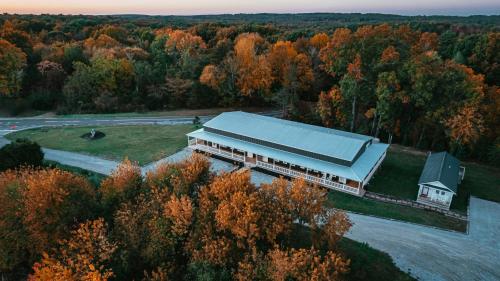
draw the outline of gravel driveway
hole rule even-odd
[[[357,241],[366,242],[371,246],[388,253],[394,260],[397,266],[422,280],[500,280],[500,204],[472,197],[470,203],[470,226],[468,235],[431,228],[417,225],[354,214],[349,214],[354,225],[347,236]]]

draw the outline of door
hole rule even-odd
[[[421,196],[424,197],[428,197],[429,193],[429,188],[425,186],[423,186],[422,189]]]

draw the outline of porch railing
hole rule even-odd
[[[423,195],[421,195],[417,197],[417,202],[434,206],[438,207],[443,208],[443,207],[447,209],[449,208],[449,203],[438,200],[431,199],[430,197]]]
[[[225,151],[221,149],[208,146],[199,144],[192,144],[190,143],[189,147],[193,149],[195,149],[203,151],[217,155],[234,160],[242,162],[244,162],[244,156],[236,154],[231,152]]]
[[[358,195],[358,189],[347,185],[335,182],[321,178],[310,175],[287,168],[260,161],[256,161],[256,166],[278,173],[296,178],[303,178],[307,181],[319,184],[326,187]]]

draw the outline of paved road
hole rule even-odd
[[[1,147],[11,142],[4,138],[4,135],[14,131],[24,130],[32,128],[41,127],[70,126],[93,126],[116,125],[163,125],[186,124],[192,123],[194,116],[189,117],[163,116],[161,117],[115,117],[97,118],[91,117],[71,118],[51,117],[43,118],[39,117],[21,118],[0,118],[0,147]],[[96,157],[75,153],[50,149],[43,149],[46,159],[104,174],[109,174],[115,169],[118,164],[116,161],[106,160]],[[144,174],[149,170],[153,168],[159,163],[166,161],[175,161],[185,157],[185,150],[178,153],[146,166],[142,168]],[[226,162],[215,160],[212,163],[213,169],[217,171],[223,170],[227,171],[233,169]],[[281,111],[270,111],[266,112],[259,112],[258,114],[270,116],[280,116]],[[208,115],[206,116],[200,116],[200,122],[206,122],[216,115]]]
[[[69,118],[55,117],[48,117],[44,118],[40,117],[8,118],[0,118],[0,132],[10,130],[12,126],[16,126],[16,130],[22,130],[30,128],[49,126],[93,126],[116,125],[143,125],[147,124],[154,125],[162,125],[187,124],[192,123],[194,116],[185,116],[181,117],[175,116],[163,116],[161,117],[73,117]],[[257,112],[257,114],[269,116],[281,116],[281,111],[268,111],[264,112]],[[201,122],[205,122],[213,118],[216,115],[209,115],[205,116],[199,116]]]
[[[113,170],[115,170],[119,163],[115,161],[103,159],[98,157],[86,155],[83,154],[65,151],[43,148],[44,155],[44,159],[55,161],[65,165],[77,167],[106,175],[110,175]]]
[[[422,280],[500,280],[500,204],[476,198],[471,198],[470,207],[470,224],[469,235],[452,232],[406,223],[353,214],[349,215],[354,224],[347,237],[369,244],[373,247],[388,253],[394,260],[397,266]]]

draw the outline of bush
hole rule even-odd
[[[9,169],[13,169],[23,165],[36,166],[41,166],[43,159],[44,155],[39,145],[26,139],[18,139],[12,143],[7,145],[0,149],[0,172]]]

